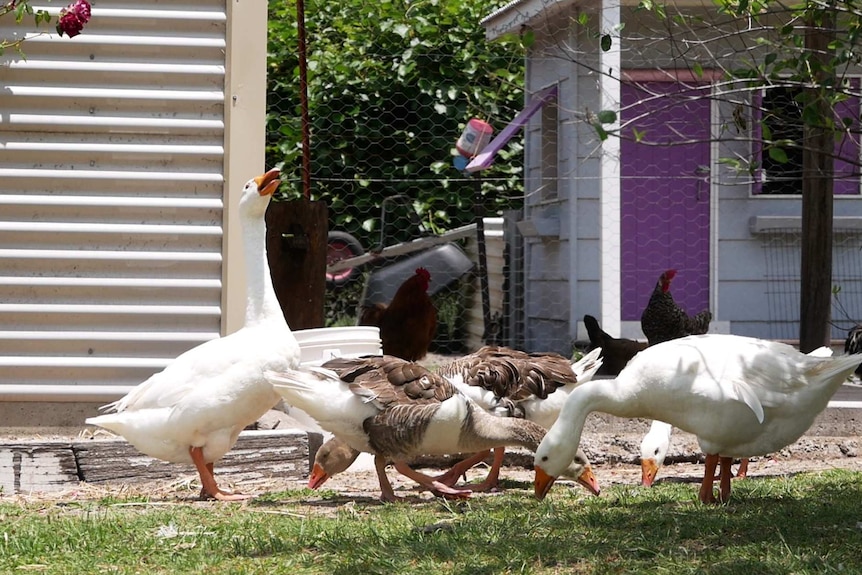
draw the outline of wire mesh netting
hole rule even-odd
[[[551,30],[577,29],[571,35],[551,33],[528,48],[514,34],[502,43],[487,43],[480,25],[465,26],[443,43],[429,44],[421,34],[433,19],[421,8],[399,23],[385,9],[363,6],[362,18],[379,18],[350,43],[328,27],[335,6],[312,2],[309,36],[309,102],[311,145],[311,197],[328,204],[331,261],[371,253],[387,255],[328,270],[326,325],[360,322],[363,306],[391,303],[399,286],[423,267],[431,271],[430,293],[438,312],[438,330],[430,350],[458,353],[490,340],[527,349],[570,353],[574,342],[586,339],[580,321],[584,314],[601,315],[603,298],[618,298],[622,335],[641,338],[639,318],[662,271],[678,269],[671,293],[690,315],[709,308],[720,330],[766,338],[796,339],[799,331],[799,234],[758,229],[763,218],[799,218],[801,113],[798,88],[727,80],[726,62],[698,43],[686,56],[676,52],[663,27],[648,16],[624,10],[626,38],[621,38],[623,74],[615,79],[615,112],[604,133],[601,107],[608,83],[597,63],[600,35],[583,23],[591,18],[560,18]],[[270,53],[267,164],[281,166],[294,195],[301,194],[299,98],[294,72],[297,61],[288,44],[277,44]],[[548,87],[556,87],[555,96],[542,104],[499,152],[491,169],[469,176],[454,144],[472,117],[489,122],[497,134]],[[835,194],[859,196],[859,81],[843,76],[834,124],[846,126],[844,137],[836,139]],[[862,319],[862,276],[857,245],[861,235],[848,228],[835,237],[834,283],[842,288],[833,310],[833,337],[841,338],[851,320]],[[619,293],[609,293],[601,283],[609,264],[619,277]],[[835,214],[860,217],[854,204],[839,202]],[[619,236],[619,251],[608,260],[609,229]],[[701,41],[714,31],[706,25],[685,32]],[[612,149],[618,172],[600,166]],[[484,5],[468,16],[478,23],[491,9]],[[618,193],[618,205],[607,204],[608,190]],[[347,16],[361,20],[353,3],[348,3]],[[690,65],[700,56],[715,68]],[[480,253],[485,251],[488,264],[480,270]],[[486,234],[472,227],[481,221]]]

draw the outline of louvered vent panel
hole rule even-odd
[[[144,2],[99,0],[84,33],[72,39],[58,37],[48,25],[39,36],[5,18],[0,24],[2,38],[29,36],[22,47],[26,60],[10,49],[0,58],[0,310],[0,384],[43,386],[126,386],[138,384],[182,352],[219,334],[221,319],[222,220],[224,111],[225,9],[224,1]],[[33,6],[57,13],[60,3],[43,6]]]

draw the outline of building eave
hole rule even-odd
[[[514,0],[493,12],[479,22],[486,29],[486,40],[491,41],[508,34],[518,33],[525,27],[532,26],[539,17],[545,17],[576,3],[576,0]]]
[[[536,28],[538,23],[574,5],[595,6],[597,0],[513,0],[479,21],[486,31],[486,40],[491,41],[508,34],[515,34],[527,27]],[[713,6],[709,0],[670,0],[667,5],[679,7],[708,7]],[[638,6],[639,0],[616,0],[623,6]]]

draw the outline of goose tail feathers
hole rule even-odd
[[[288,404],[301,409],[305,409],[303,406],[309,403],[319,402],[333,391],[332,386],[340,387],[341,383],[337,375],[333,371],[323,368],[306,366],[298,369],[292,369],[278,372],[270,370],[264,371],[264,376],[270,383],[278,394],[282,396]]]
[[[821,361],[814,364],[806,371],[809,378],[816,379],[822,382],[843,381],[847,379],[862,362],[862,354],[855,354],[851,355],[843,355],[832,358],[825,358]],[[815,355],[815,357],[824,357],[819,355]],[[817,350],[810,355],[814,355]]]
[[[602,347],[597,347],[584,355],[581,359],[572,364],[572,370],[577,379],[578,384],[585,383],[591,379],[602,365],[603,361],[601,357]]]

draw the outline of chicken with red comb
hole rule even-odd
[[[707,333],[712,316],[710,310],[704,310],[694,316],[690,316],[675,302],[670,290],[670,285],[678,271],[674,269],[669,269],[661,274],[641,317],[641,328],[650,345],[691,335]]]

